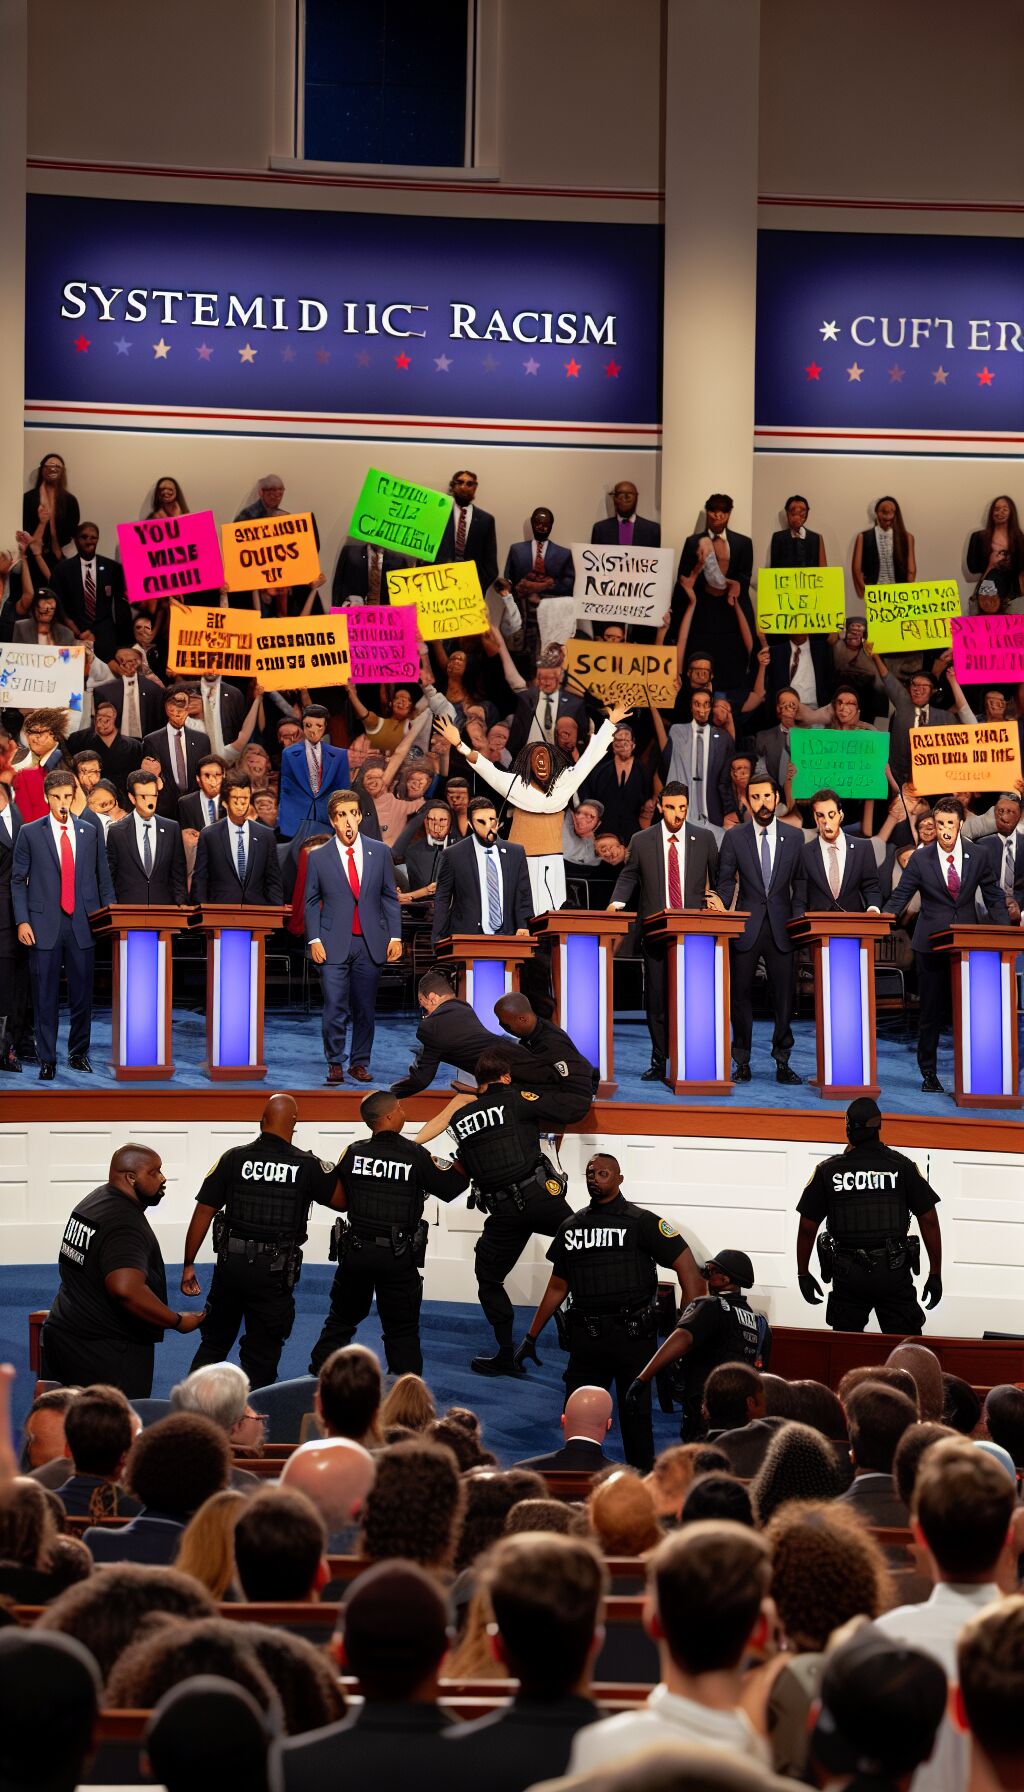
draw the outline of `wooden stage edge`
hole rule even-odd
[[[269,1079],[263,1088],[141,1089],[123,1086],[105,1090],[3,1091],[0,1097],[0,1124],[27,1123],[55,1126],[88,1123],[195,1120],[203,1123],[256,1121],[275,1086]],[[722,1102],[688,1105],[597,1101],[584,1119],[567,1130],[584,1134],[845,1143],[844,1114],[803,1108],[761,1108]],[[985,1120],[978,1114],[885,1114],[884,1140],[891,1146],[1024,1154],[1024,1127],[1020,1120]],[[316,1124],[332,1121],[359,1124],[359,1105],[368,1090],[354,1087],[336,1091],[289,1089],[299,1105],[301,1122]],[[426,1121],[450,1099],[450,1090],[438,1089],[406,1100],[410,1121]]]

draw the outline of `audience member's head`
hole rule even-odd
[[[217,1610],[208,1592],[176,1569],[117,1563],[65,1591],[47,1607],[35,1626],[35,1633],[52,1631],[71,1636],[86,1646],[97,1661],[102,1677],[107,1680],[117,1659],[152,1613],[164,1612],[187,1619],[213,1617]]]
[[[810,1427],[832,1441],[846,1439],[847,1427],[843,1407],[836,1393],[822,1383],[811,1379],[800,1379],[790,1383],[790,1418]]]
[[[891,1474],[896,1448],[903,1434],[917,1422],[915,1408],[905,1396],[893,1389],[868,1381],[854,1390],[847,1404],[850,1449],[857,1471]]]
[[[897,1444],[892,1469],[894,1483],[897,1493],[909,1511],[912,1507],[914,1487],[921,1463],[928,1451],[943,1439],[956,1438],[958,1434],[949,1427],[929,1422],[918,1422],[905,1431]]]
[[[227,1486],[231,1469],[231,1449],[222,1430],[200,1414],[176,1413],[155,1422],[139,1434],[131,1448],[125,1468],[125,1480],[129,1488],[148,1510],[185,1522],[214,1493]]]
[[[777,1509],[790,1500],[823,1500],[836,1497],[843,1485],[840,1469],[828,1442],[808,1426],[789,1422],[779,1427],[771,1441],[751,1489],[753,1504],[761,1524],[765,1525]]]
[[[346,1702],[335,1668],[327,1652],[294,1632],[268,1624],[256,1622],[244,1626],[252,1650],[273,1685],[281,1704],[285,1730],[289,1736],[300,1735],[338,1721],[345,1714]]]
[[[749,1494],[745,1485],[733,1474],[716,1471],[697,1475],[683,1503],[680,1521],[685,1525],[706,1520],[722,1519],[753,1527],[754,1521]]]
[[[726,1431],[741,1428],[753,1420],[765,1416],[765,1395],[762,1375],[757,1369],[742,1363],[731,1362],[718,1365],[711,1370],[705,1383],[703,1398],[709,1429]]]
[[[943,1421],[960,1435],[971,1437],[979,1426],[982,1414],[982,1402],[972,1386],[961,1378],[944,1372],[942,1378],[944,1396],[943,1405]]]
[[[267,1751],[278,1730],[272,1717],[246,1689],[218,1676],[200,1674],[164,1694],[148,1721],[142,1743],[151,1778],[170,1792],[221,1792],[229,1783],[245,1787],[247,1792],[267,1792]]]
[[[497,1460],[493,1453],[485,1449],[478,1430],[471,1430],[448,1414],[428,1425],[423,1435],[432,1443],[450,1450],[454,1456],[462,1474],[474,1469],[496,1466]]]
[[[763,1534],[773,1557],[772,1594],[790,1648],[802,1653],[823,1650],[831,1633],[856,1615],[876,1618],[889,1604],[889,1578],[884,1555],[855,1512],[845,1501],[825,1503],[801,1502],[777,1510]]]
[[[991,1583],[996,1579],[1008,1551],[1015,1553],[1013,1536],[1017,1489],[1001,1465],[963,1440],[938,1442],[927,1454],[917,1473],[911,1510],[915,1529],[931,1556],[934,1579],[958,1583]]]
[[[917,1384],[906,1368],[898,1368],[887,1365],[865,1365],[847,1371],[840,1380],[837,1391],[838,1398],[845,1409],[854,1390],[868,1380],[894,1389],[910,1399],[916,1411],[920,1412]]]
[[[824,1782],[845,1785],[909,1785],[913,1772],[930,1757],[947,1702],[947,1683],[942,1667],[933,1657],[890,1640],[872,1627],[864,1627],[827,1657],[821,1685],[820,1706],[810,1745]]]
[[[1024,1598],[1013,1596],[976,1614],[962,1629],[958,1642],[958,1717],[970,1730],[975,1771],[970,1778],[970,1786],[978,1788],[1001,1787],[1016,1792],[1024,1783],[1024,1727],[1021,1723],[1021,1688],[1024,1683]]]
[[[737,1671],[749,1644],[770,1623],[770,1561],[766,1543],[750,1529],[719,1520],[691,1525],[662,1541],[649,1562],[645,1624],[663,1653],[663,1679],[666,1655],[676,1669],[693,1681],[706,1674]]]
[[[247,1503],[245,1494],[229,1487],[208,1498],[186,1525],[174,1563],[181,1573],[190,1575],[209,1591],[215,1600],[223,1600],[233,1588],[235,1576],[234,1535],[237,1520]]]
[[[437,1417],[435,1403],[428,1387],[419,1375],[407,1373],[398,1377],[381,1404],[379,1419],[382,1431],[397,1424],[413,1432],[423,1432]]]
[[[696,1474],[696,1459],[702,1448],[699,1444],[689,1443],[670,1446],[658,1454],[652,1469],[644,1479],[653,1496],[657,1516],[661,1519],[678,1519],[687,1494]]]
[[[368,1451],[348,1437],[332,1436],[301,1445],[288,1457],[280,1479],[281,1489],[306,1496],[322,1519],[329,1533],[342,1532],[362,1516],[375,1476],[375,1461]]]
[[[483,1469],[466,1475],[464,1482],[465,1505],[454,1566],[458,1573],[466,1569],[504,1533],[507,1516],[523,1497],[545,1498],[546,1485],[541,1477],[527,1470],[498,1471]]]
[[[765,1400],[766,1416],[792,1418],[791,1407],[790,1384],[780,1377],[762,1370],[761,1377]]]
[[[505,1520],[504,1535],[509,1536],[529,1532],[551,1532],[563,1535],[589,1536],[589,1530],[580,1512],[568,1502],[547,1497],[522,1499],[513,1506]]]
[[[32,1402],[24,1423],[23,1461],[27,1470],[36,1470],[49,1462],[69,1455],[65,1438],[65,1415],[81,1391],[78,1387],[46,1390]]]
[[[890,1354],[887,1360],[888,1365],[906,1370],[912,1376],[917,1388],[920,1419],[936,1422],[943,1421],[944,1395],[941,1364],[933,1352],[920,1343],[908,1341],[897,1346]]]
[[[561,1426],[565,1439],[584,1438],[599,1444],[603,1444],[612,1423],[612,1398],[608,1391],[600,1387],[582,1386],[568,1395],[561,1418]]]
[[[204,1365],[172,1388],[170,1398],[172,1411],[194,1413],[204,1416],[226,1433],[231,1440],[238,1440],[243,1427],[250,1393],[249,1378],[239,1366],[229,1362]]]
[[[300,1601],[315,1598],[326,1582],[327,1571],[324,1558],[328,1534],[324,1520],[311,1499],[287,1486],[260,1488],[247,1501],[235,1524],[234,1549],[237,1574],[244,1597],[251,1602]]]
[[[94,1566],[92,1554],[81,1538],[61,1534],[57,1536],[50,1550],[48,1574],[49,1584],[54,1596],[66,1588],[82,1582],[92,1574]]]
[[[85,1389],[67,1410],[64,1422],[66,1440],[77,1472],[113,1481],[120,1478],[134,1435],[133,1413],[126,1396],[118,1387],[96,1384]]]
[[[359,1578],[342,1608],[335,1640],[340,1664],[358,1679],[367,1702],[424,1702],[436,1698],[438,1677],[450,1642],[445,1600],[431,1576],[411,1561],[380,1562]]]
[[[985,1400],[984,1411],[985,1428],[989,1438],[1005,1447],[1017,1467],[1024,1467],[1024,1390],[1011,1384],[1004,1384],[991,1389]]]
[[[361,1345],[348,1345],[332,1353],[321,1368],[315,1399],[315,1404],[328,1436],[346,1438],[373,1446],[379,1442],[378,1427],[382,1390],[380,1365],[374,1353]]]
[[[663,1535],[655,1507],[653,1492],[635,1470],[623,1467],[606,1476],[592,1488],[587,1501],[588,1518],[595,1537],[606,1555],[639,1555],[653,1548]]]
[[[366,1500],[362,1521],[362,1553],[375,1562],[398,1556],[434,1571],[448,1571],[452,1565],[461,1522],[464,1493],[456,1461],[449,1450],[431,1443],[418,1441],[385,1447],[376,1459],[376,1481]]]
[[[125,1648],[109,1676],[106,1699],[112,1708],[151,1710],[168,1691],[197,1675],[214,1674],[246,1689],[264,1709],[281,1714],[275,1690],[253,1650],[247,1626],[218,1617],[188,1620],[165,1616],[145,1627],[142,1634]]]
[[[82,1643],[69,1637],[13,1627],[0,1634],[0,1784],[6,1792],[44,1788],[49,1792],[71,1792],[81,1782],[92,1748],[101,1695],[100,1673],[92,1656]]]
[[[58,1526],[50,1496],[39,1483],[28,1478],[18,1478],[0,1486],[0,1562],[30,1570],[45,1571],[49,1566],[50,1554],[58,1533]]]
[[[488,1555],[481,1571],[481,1586],[489,1601],[497,1633],[492,1642],[495,1652],[527,1696],[550,1700],[585,1691],[593,1659],[601,1640],[599,1628],[602,1602],[608,1588],[607,1571],[596,1548],[590,1542],[566,1537],[527,1535],[501,1540]]]

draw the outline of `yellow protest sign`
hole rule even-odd
[[[338,615],[316,617],[283,618],[257,622],[254,638],[252,674],[265,690],[284,690],[308,687],[342,686],[350,678],[350,662],[345,617]]]
[[[844,570],[838,566],[791,568],[763,568],[757,574],[757,627],[767,634],[822,634],[842,632],[845,625]]]
[[[646,708],[649,700],[658,709],[668,709],[673,706],[678,685],[676,649],[625,643],[607,643],[576,639],[566,642],[566,670],[568,683],[574,688],[584,688],[609,706],[624,705]]]
[[[244,591],[312,583],[321,574],[312,513],[279,514],[221,525],[224,582],[230,591]]]
[[[959,590],[955,579],[892,585],[866,586],[864,593],[868,641],[876,652],[910,652],[920,647],[940,649],[951,645],[950,618],[961,614]]]
[[[423,641],[485,633],[490,625],[475,563],[469,561],[402,569],[388,574],[388,587],[392,605],[415,602],[420,636]]]
[[[960,790],[992,791],[1013,790],[1022,775],[1020,743],[1016,721],[918,728],[910,729],[911,780],[917,793],[927,796]]]
[[[192,608],[172,603],[169,614],[168,669],[184,677],[197,676],[205,673],[247,677],[251,671],[254,634],[258,620],[256,612],[223,608]]]

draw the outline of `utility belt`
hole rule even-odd
[[[283,1272],[289,1290],[299,1282],[303,1258],[301,1248],[294,1241],[265,1240],[232,1231],[228,1221],[221,1212],[214,1219],[212,1239],[218,1262],[223,1264],[229,1257],[242,1256],[251,1266],[259,1258],[270,1256],[272,1260],[269,1266],[271,1273]]]
[[[415,1228],[377,1228],[369,1222],[356,1223],[339,1216],[332,1227],[329,1248],[329,1260],[343,1263],[347,1257],[356,1254],[366,1245],[372,1244],[381,1249],[390,1249],[397,1259],[410,1254],[413,1266],[420,1268],[424,1266],[429,1228],[428,1222],[422,1218]]]
[[[570,1340],[582,1332],[591,1339],[598,1339],[620,1329],[629,1339],[654,1338],[658,1331],[658,1300],[656,1295],[639,1306],[634,1304],[609,1312],[590,1315],[583,1312],[573,1303],[566,1313],[567,1334]]]
[[[823,1281],[832,1282],[835,1272],[854,1270],[869,1274],[879,1268],[893,1273],[908,1266],[912,1275],[917,1275],[920,1270],[921,1240],[917,1234],[886,1238],[881,1245],[872,1247],[858,1247],[835,1238],[826,1232],[819,1237],[817,1248]]]
[[[472,1183],[468,1203],[469,1208],[475,1207],[490,1215],[498,1214],[511,1204],[521,1213],[525,1212],[530,1201],[537,1196],[554,1199],[564,1197],[568,1182],[568,1172],[556,1171],[547,1159],[543,1158],[526,1177],[518,1181],[510,1181],[498,1190],[483,1191],[476,1182]]]

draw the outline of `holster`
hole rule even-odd
[[[429,1223],[422,1217],[412,1235],[412,1261],[416,1268],[423,1268],[425,1261],[429,1229]]]
[[[830,1234],[824,1232],[819,1235],[817,1242],[817,1250],[822,1281],[827,1284],[831,1283],[833,1279],[836,1250],[836,1241]]]
[[[557,1335],[560,1348],[564,1351],[570,1350],[570,1327],[569,1322],[570,1310],[567,1303],[563,1303],[555,1311],[553,1316]]]
[[[906,1243],[907,1259],[911,1273],[916,1276],[920,1273],[921,1265],[921,1239],[917,1234],[908,1236]]]
[[[329,1244],[329,1261],[341,1263],[352,1247],[353,1233],[347,1220],[340,1215],[332,1225]]]
[[[212,1241],[213,1247],[219,1261],[223,1261],[227,1255],[226,1244],[227,1246],[228,1228],[226,1218],[223,1212],[218,1212],[214,1218],[212,1228]]]
[[[290,1291],[297,1285],[300,1279],[303,1259],[301,1249],[295,1245],[284,1247],[285,1253],[284,1275],[286,1287]]]

